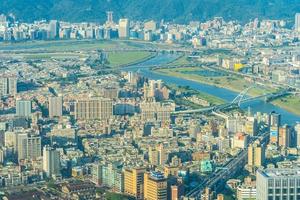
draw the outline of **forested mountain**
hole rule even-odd
[[[126,17],[139,20],[150,19],[181,22],[185,22],[191,20],[206,20],[216,16],[220,16],[226,19],[235,19],[244,22],[246,22],[253,18],[288,19],[292,20],[296,12],[300,12],[300,0],[0,0],[0,13],[8,14],[12,13],[21,21],[25,21],[29,22],[34,20],[43,19],[57,19],[75,22],[88,21],[94,21],[103,22],[106,18],[106,11],[110,10],[114,11],[116,19],[120,17]]]

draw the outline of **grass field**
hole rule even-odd
[[[152,54],[151,52],[135,51],[133,52],[116,52],[110,53],[108,54],[108,58],[109,66],[113,67],[117,67],[128,64],[136,62],[141,61],[151,56]]]
[[[290,112],[294,113],[298,115],[300,115],[300,97],[298,96],[294,96],[290,95],[292,96],[287,96],[280,99],[278,99],[274,101],[272,101],[273,104],[278,106]]]

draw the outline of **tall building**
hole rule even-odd
[[[257,191],[256,199],[259,200],[278,200],[276,199],[283,200],[283,199],[290,200],[300,200],[300,179],[299,168],[283,168],[281,169],[272,169],[258,170],[256,176],[256,193]]]
[[[32,112],[32,102],[29,100],[17,100],[16,103],[16,114],[17,116],[26,117],[30,117]]]
[[[286,125],[285,125],[279,128],[279,136],[278,145],[281,147],[285,148],[290,147],[291,141],[291,133],[292,131],[290,126]]]
[[[151,21],[145,22],[144,25],[144,30],[149,31],[153,31],[153,32],[157,30],[158,26],[157,22],[156,22],[152,20]]]
[[[112,11],[108,11],[107,14],[107,23],[113,23],[113,12]]]
[[[248,150],[248,165],[249,169],[253,172],[255,169],[256,168],[262,167],[265,161],[265,148],[261,145],[259,141],[257,141],[254,143],[249,145]]]
[[[295,16],[295,29],[296,31],[300,31],[300,13],[296,13]]]
[[[278,144],[279,136],[279,128],[281,124],[281,115],[275,112],[271,112],[269,115],[269,122],[270,138],[270,142],[276,144]]]
[[[60,152],[55,149],[49,146],[45,146],[43,149],[43,170],[48,178],[49,177],[60,175]]]
[[[60,25],[58,21],[56,20],[51,20],[49,24],[49,39],[55,39],[59,38],[59,33]]]
[[[17,93],[17,78],[14,76],[0,76],[0,97],[3,96],[10,95],[15,96]]]
[[[129,32],[130,24],[129,19],[120,19],[119,22],[119,27],[118,31],[119,35],[119,38],[129,38]]]
[[[143,168],[138,168],[134,169],[125,169],[124,174],[124,193],[130,196],[132,196],[138,199],[143,199],[144,195],[143,196],[144,191],[143,187],[144,181],[144,175],[145,169]]]
[[[85,120],[97,120],[95,119],[104,120],[109,119],[113,114],[113,107],[112,100],[104,98],[98,97],[92,97],[94,98],[90,98],[81,100],[77,100],[75,104],[75,117],[76,119]]]
[[[167,200],[167,181],[163,174],[159,172],[155,172],[153,171],[151,172],[146,172],[144,175],[144,200]]]
[[[17,150],[18,160],[29,159],[36,159],[40,157],[41,155],[41,138],[40,136],[32,135],[25,133],[21,133],[17,135]]]
[[[294,130],[295,128],[296,140],[296,147],[299,148],[300,148],[300,123],[298,123],[296,124]]]
[[[165,149],[164,148],[163,144],[158,145],[156,148],[154,148],[150,147],[148,153],[149,151],[149,162],[153,165],[159,166],[157,165],[162,165],[166,164],[168,157]]]
[[[63,108],[62,109],[63,105],[63,101],[62,97],[50,97],[49,100],[49,117],[51,118],[58,117],[62,116]]]

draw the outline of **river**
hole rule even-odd
[[[175,54],[160,54],[153,58],[139,64],[130,66],[123,69],[123,70],[128,71],[139,71],[140,74],[150,79],[156,80],[160,79],[167,83],[172,84],[176,84],[182,86],[188,86],[193,89],[210,94],[211,95],[216,96],[225,100],[228,102],[232,101],[239,93],[230,90],[209,85],[176,77],[168,76],[169,75],[158,74],[150,70],[150,67],[155,66],[163,65],[169,63],[179,57]],[[300,116],[298,116],[285,110],[270,103],[267,103],[262,100],[258,100],[242,104],[241,107],[245,109],[251,108],[252,113],[260,112],[265,113],[269,113],[273,111],[282,114],[282,124],[288,124],[293,125],[297,122],[300,122]]]

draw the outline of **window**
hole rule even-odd
[[[280,194],[280,189],[276,189],[275,192],[275,194]]]
[[[287,194],[287,189],[285,188],[281,190],[283,191],[282,192],[283,194]]]
[[[292,195],[294,192],[294,188],[290,188],[289,191]]]
[[[268,189],[268,193],[271,194],[273,194],[273,189]]]

